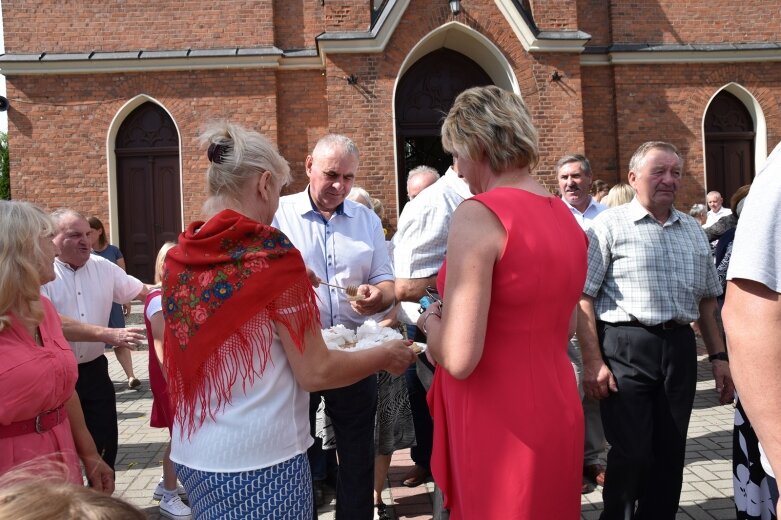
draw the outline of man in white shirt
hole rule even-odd
[[[50,299],[60,314],[76,321],[102,327],[108,323],[112,302],[125,304],[135,299],[143,299],[148,291],[148,287],[111,262],[95,255],[91,255],[90,226],[83,216],[73,210],[63,209],[51,214],[57,230],[53,240],[60,252],[55,261],[56,279],[44,285],[40,291]],[[115,392],[108,371],[108,363],[104,354],[105,344],[101,341],[70,341],[78,365],[79,375],[76,386],[88,428],[102,457],[113,469],[118,448],[118,435]],[[66,330],[66,337],[73,338]]]
[[[706,198],[707,204],[710,209],[707,214],[706,222],[702,227],[707,228],[718,222],[721,218],[733,214],[730,209],[723,207],[723,199],[721,194],[717,191],[712,191],[707,194]]]
[[[410,339],[415,336],[420,299],[426,294],[425,289],[429,286],[436,287],[436,276],[445,258],[450,220],[457,206],[466,198],[471,196],[468,186],[451,167],[445,175],[410,200],[405,206],[399,218],[397,229],[393,239],[393,257],[396,276],[396,298],[402,303],[398,319],[407,326]],[[433,428],[428,407],[425,399],[426,391],[417,374],[416,365],[412,365],[406,375],[406,379],[416,437],[416,446],[411,449],[411,457],[415,465],[403,480],[403,484],[409,487],[417,486],[429,478]],[[417,362],[426,365],[425,356],[420,356]],[[429,364],[428,370],[433,371]]]
[[[727,275],[728,281],[723,317],[729,348],[729,355],[740,400],[764,449],[761,463],[769,478],[769,485],[774,507],[778,501],[778,489],[776,478],[781,468],[781,416],[778,412],[781,402],[781,337],[778,326],[781,321],[781,225],[775,211],[781,201],[781,143],[768,158],[767,164],[757,176],[745,201],[737,229]]]
[[[361,299],[349,301],[344,290],[321,285],[316,288],[322,328],[341,325],[354,330],[371,316],[389,308],[394,304],[394,278],[381,221],[373,211],[354,201],[346,199],[354,182],[359,164],[359,155],[356,145],[346,136],[331,134],[320,139],[304,163],[310,183],[304,191],[281,198],[273,225],[285,233],[301,252],[308,269],[320,280],[341,287],[356,285]],[[373,375],[350,386],[311,394],[309,418],[312,422],[322,394],[335,432],[339,464],[336,511],[336,520],[369,520],[373,517],[374,425],[377,400],[377,378]],[[314,474],[314,478],[325,476]]]
[[[575,371],[578,385],[581,394],[584,414],[584,480],[581,492],[588,493],[593,487],[592,482],[604,487],[605,476],[604,457],[605,441],[598,401],[585,396],[582,390],[582,357],[577,336],[573,336],[568,345],[568,355]],[[598,202],[591,196],[592,174],[590,163],[586,157],[580,154],[569,154],[559,159],[556,166],[557,178],[562,199],[584,231],[589,229],[594,218],[608,207]]]

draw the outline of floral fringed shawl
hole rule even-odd
[[[224,210],[206,222],[193,222],[180,236],[178,245],[167,253],[163,273],[163,307],[165,319],[165,362],[172,409],[188,438],[207,417],[212,418],[231,401],[231,388],[240,377],[245,388],[262,375],[270,355],[273,321],[285,326],[301,352],[306,329],[319,330],[319,314],[313,290],[300,253],[280,230],[253,221],[231,210]],[[259,353],[260,369],[253,371],[254,348],[244,328],[250,322],[264,333],[250,336],[263,338]]]

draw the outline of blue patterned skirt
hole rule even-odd
[[[226,520],[237,519],[311,520],[313,512],[312,486],[310,470],[306,454],[301,454],[284,462],[264,469],[234,473],[214,473],[195,470],[179,464],[175,464],[178,476],[187,492],[192,510],[192,518],[198,520],[224,519]]]

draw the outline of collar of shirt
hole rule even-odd
[[[450,166],[441,180],[446,180],[463,199],[471,198],[472,194],[469,189],[469,187],[465,180],[459,177],[457,173]]]
[[[576,219],[582,228],[586,229],[588,227],[587,223],[594,219],[600,213],[607,209],[607,206],[600,203],[590,196],[590,201],[585,211],[582,213],[576,208],[570,204],[563,198],[560,198],[570,210],[572,214]]]
[[[658,223],[658,220],[644,207],[635,196],[629,204],[628,216],[633,222],[637,222],[647,217]],[[664,227],[672,225],[680,219],[681,213],[671,206],[670,213],[670,217],[663,223],[659,223]]]
[[[319,217],[323,220],[325,220],[312,199],[309,192],[310,187],[308,185],[305,190],[291,196],[293,205],[296,212],[305,218]],[[336,215],[343,215],[350,218],[354,217],[354,209],[343,201],[335,210],[333,214]]]
[[[84,265],[77,268],[74,268],[69,264],[60,260],[59,257],[55,257],[55,263],[65,269],[75,272],[78,270],[83,268],[86,264],[86,262]],[[88,263],[92,256],[95,253],[91,253],[90,259],[88,259]]]

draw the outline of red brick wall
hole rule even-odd
[[[577,0],[577,28],[591,35],[588,45],[609,45],[611,42],[611,31],[610,8],[608,3],[603,0]]]
[[[765,42],[778,40],[779,21],[781,17],[781,4],[776,0],[747,0],[737,2],[733,0],[640,0],[629,2],[618,0],[610,0],[610,7],[613,21],[612,26],[614,41],[618,43],[637,42],[668,43],[690,43]]]
[[[193,5],[179,0],[136,0],[96,2],[82,1],[52,2],[13,0],[3,4],[5,48],[8,53],[47,52],[72,52],[145,50],[165,50],[249,47],[274,45],[274,38],[272,0],[239,1],[229,0],[214,0]],[[292,3],[315,4],[308,0],[288,0]]]
[[[617,137],[615,124],[616,120],[613,77],[613,69],[609,67],[582,67],[583,122],[585,141],[585,153],[591,164],[594,178],[604,180],[612,185],[622,180],[621,176],[625,174],[623,165],[619,164],[616,153]]]
[[[639,145],[648,140],[672,141],[685,155],[685,177],[678,196],[677,207],[687,210],[693,203],[702,202],[705,197],[702,122],[709,99],[723,86],[731,82],[740,84],[754,95],[761,106],[768,128],[768,153],[781,139],[781,110],[778,103],[781,98],[781,65],[763,66],[761,74],[756,69],[756,64],[693,65],[653,65],[621,66],[615,67],[615,83],[617,134],[617,169],[625,180],[630,157]],[[584,112],[589,121],[586,127],[586,150],[601,161],[605,159],[596,151],[605,146],[609,146],[609,142],[595,118],[608,115],[596,106],[606,102],[609,86],[605,80],[597,80],[605,74],[590,68],[583,68],[589,72],[583,103],[589,108]]]
[[[577,29],[577,9],[576,2],[569,0],[531,0],[530,5],[533,17],[536,24],[540,30],[573,30]]]
[[[198,142],[198,136],[209,122],[225,118],[263,132],[273,140],[277,139],[276,75],[273,71],[239,70],[235,71],[201,71],[190,73],[160,73],[56,77],[44,76],[8,79],[8,95],[15,101],[8,113],[13,197],[33,201],[49,208],[69,206],[85,213],[99,215],[108,227],[108,185],[106,140],[111,122],[121,106],[141,92],[161,102],[172,115],[181,133],[184,216],[186,223],[200,216],[200,209],[205,197],[206,157]]]
[[[335,1],[329,0],[325,2],[325,31],[368,31],[371,19],[371,0],[345,0]]]
[[[319,1],[311,0],[274,0],[274,29],[276,46],[282,49],[298,49],[314,47],[314,37],[324,30],[324,8]]]

